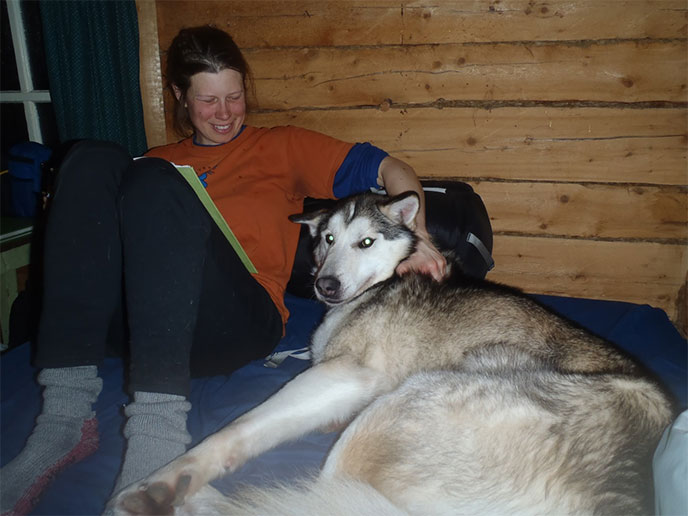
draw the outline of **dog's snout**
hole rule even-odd
[[[318,291],[323,297],[328,298],[332,298],[336,297],[340,289],[341,285],[339,280],[332,276],[325,276],[317,279],[316,283],[316,287]]]

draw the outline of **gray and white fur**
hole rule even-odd
[[[140,483],[120,493],[111,503],[120,514],[437,514],[646,514],[652,511],[650,458],[663,429],[671,420],[671,405],[661,389],[631,360],[611,344],[556,315],[515,290],[486,282],[466,279],[458,273],[440,283],[419,275],[396,276],[396,266],[413,252],[416,239],[412,231],[420,199],[413,193],[391,198],[368,194],[348,199],[329,211],[291,217],[294,221],[308,225],[316,240],[315,295],[330,308],[312,338],[313,365],[272,397]],[[348,424],[330,453],[318,478],[299,485],[249,491],[238,499],[228,500],[206,484],[213,479],[234,470],[250,458],[278,444],[332,424]]]

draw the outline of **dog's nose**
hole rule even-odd
[[[341,285],[339,281],[335,277],[331,276],[325,276],[317,279],[316,283],[316,287],[318,291],[323,297],[330,298],[336,297]]]

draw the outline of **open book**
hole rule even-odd
[[[225,220],[208,194],[193,168],[188,165],[177,165],[173,163],[176,168],[193,189],[208,212],[227,239],[242,262],[249,272],[253,274],[257,273],[257,270],[233,233]]]

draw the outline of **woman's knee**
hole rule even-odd
[[[122,180],[120,204],[127,204],[143,202],[148,203],[155,202],[158,198],[176,197],[187,194],[188,186],[172,164],[160,158],[148,157],[135,160],[125,172]]]
[[[130,166],[132,159],[128,152],[116,143],[92,140],[81,140],[73,145],[60,164],[55,187],[55,197],[60,203],[70,205],[81,205],[87,200],[94,200],[99,203],[107,203],[109,199],[115,199],[121,180],[123,172]]]
[[[191,187],[179,173],[173,165],[163,159],[150,157],[137,160],[125,172],[120,189],[120,193],[118,201],[121,220],[125,223],[129,220],[144,219],[150,219],[162,216],[166,218],[179,218],[197,224],[199,220],[204,221],[208,216],[196,194]]]
[[[128,151],[121,146],[113,142],[94,140],[81,140],[74,144],[66,154],[59,168],[59,178],[66,179],[88,180],[92,178],[104,177],[109,170],[116,176],[118,181],[124,170],[131,164],[132,159]]]

